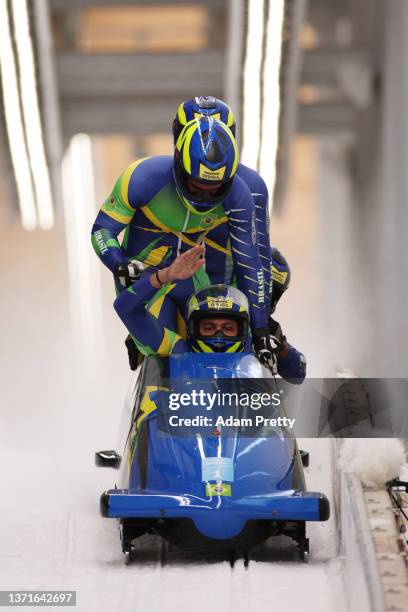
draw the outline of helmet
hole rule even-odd
[[[232,186],[232,181],[238,165],[238,149],[233,135],[228,127],[223,123],[210,117],[203,117],[188,122],[178,137],[174,153],[174,178],[178,194],[185,205],[195,212],[205,213],[214,208],[226,198]],[[194,181],[194,189],[189,184],[189,179]],[[215,192],[209,188],[219,185]]]
[[[211,116],[214,119],[220,120],[228,126],[235,137],[235,120],[234,115],[230,107],[222,101],[212,96],[198,96],[187,100],[181,103],[179,107],[172,126],[173,135],[175,144],[182,130],[189,121],[202,116],[207,117]]]
[[[248,338],[249,322],[249,307],[247,297],[237,289],[220,283],[199,291],[191,296],[187,304],[187,339],[193,351],[198,352],[240,352],[244,350]],[[200,333],[200,321],[210,318],[229,318],[235,320],[238,325],[238,334],[232,337],[219,332],[212,336],[205,336]]]

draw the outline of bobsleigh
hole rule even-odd
[[[131,553],[136,538],[146,533],[155,533],[174,545],[184,548],[196,547],[203,551],[219,549],[243,555],[272,535],[287,535],[296,541],[301,558],[307,561],[310,546],[306,534],[306,521],[327,521],[330,512],[328,499],[323,493],[306,491],[303,464],[307,465],[307,455],[299,451],[294,435],[281,426],[252,428],[248,425],[256,413],[251,406],[237,404],[227,409],[220,401],[222,390],[253,393],[266,383],[271,389],[276,383],[271,374],[253,355],[242,353],[190,353],[162,358],[147,357],[137,371],[131,394],[131,421],[122,457],[115,451],[102,451],[96,454],[96,464],[120,468],[118,483],[100,496],[100,508],[102,516],[119,520],[123,553]],[[199,390],[214,391],[210,405],[191,406],[191,396],[200,399]],[[245,424],[219,425],[220,415],[232,414]],[[268,409],[269,416],[286,416],[281,403]]]

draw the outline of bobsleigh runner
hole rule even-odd
[[[241,353],[190,353],[161,358],[147,357],[136,373],[131,402],[132,418],[122,458],[116,451],[101,451],[96,454],[96,465],[120,468],[118,483],[115,487],[103,493],[99,501],[102,516],[119,520],[123,553],[131,553],[136,538],[146,533],[155,533],[180,548],[197,548],[204,552],[221,549],[233,559],[241,555],[248,560],[248,551],[273,535],[286,535],[296,541],[300,556],[304,561],[308,560],[309,546],[305,527],[307,521],[326,521],[329,517],[329,501],[323,493],[306,491],[303,465],[307,465],[308,455],[299,451],[293,434],[282,426],[251,426],[259,412],[248,405],[237,404],[226,407],[224,391],[247,392],[246,397],[260,390],[277,388],[272,375],[253,355]],[[268,417],[285,416],[282,403],[267,408]],[[203,406],[200,401],[209,390],[213,392],[211,401]],[[237,416],[230,426],[221,417]]]

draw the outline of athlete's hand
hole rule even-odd
[[[269,315],[268,325],[269,333],[269,337],[271,346],[278,354],[283,350],[286,343],[286,336],[283,334],[281,326],[278,322]]]
[[[135,282],[139,279],[142,274],[145,267],[143,263],[135,259],[134,259],[124,263],[120,263],[116,268],[114,274],[115,278],[124,288],[128,288]]]
[[[258,329],[252,330],[252,337],[254,352],[261,363],[269,368],[275,376],[277,373],[277,347],[272,345],[271,341],[271,337],[267,328],[262,328]]]
[[[205,249],[202,245],[197,245],[176,258],[169,267],[159,270],[158,273],[161,283],[166,284],[173,281],[180,280],[184,280],[190,278],[205,263],[205,259],[203,257]]]

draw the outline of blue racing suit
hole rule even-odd
[[[270,224],[269,215],[268,190],[264,181],[258,173],[245,165],[240,163],[237,170],[237,174],[249,188],[254,202],[258,250],[264,276],[267,312],[269,312],[269,302],[272,290],[271,269],[271,264],[273,265],[269,234],[269,228]],[[221,224],[210,231],[204,240],[206,247],[207,259],[206,270],[211,280],[216,276],[219,283],[231,284],[234,275],[232,255],[237,247],[229,239],[234,237],[237,243],[244,238],[240,235],[231,235],[233,231],[227,232],[225,225]]]
[[[223,238],[230,239],[231,254],[237,286],[248,297],[252,329],[267,328],[267,306],[268,296],[265,290],[264,268],[270,269],[270,264],[263,267],[258,246],[258,231],[255,205],[250,190],[238,174],[234,178],[231,190],[222,204],[205,213],[192,212],[185,207],[178,196],[173,176],[173,158],[169,156],[158,156],[136,161],[127,168],[117,181],[112,193],[103,204],[92,229],[92,240],[95,251],[106,266],[113,271],[119,263],[124,263],[134,258],[144,262],[149,268],[158,268],[169,265],[176,256],[204,240],[212,229],[219,227]],[[217,250],[215,241],[206,255],[207,271],[211,283],[224,282],[225,257],[227,249]],[[120,232],[125,229],[125,234],[121,246],[117,238]]]

